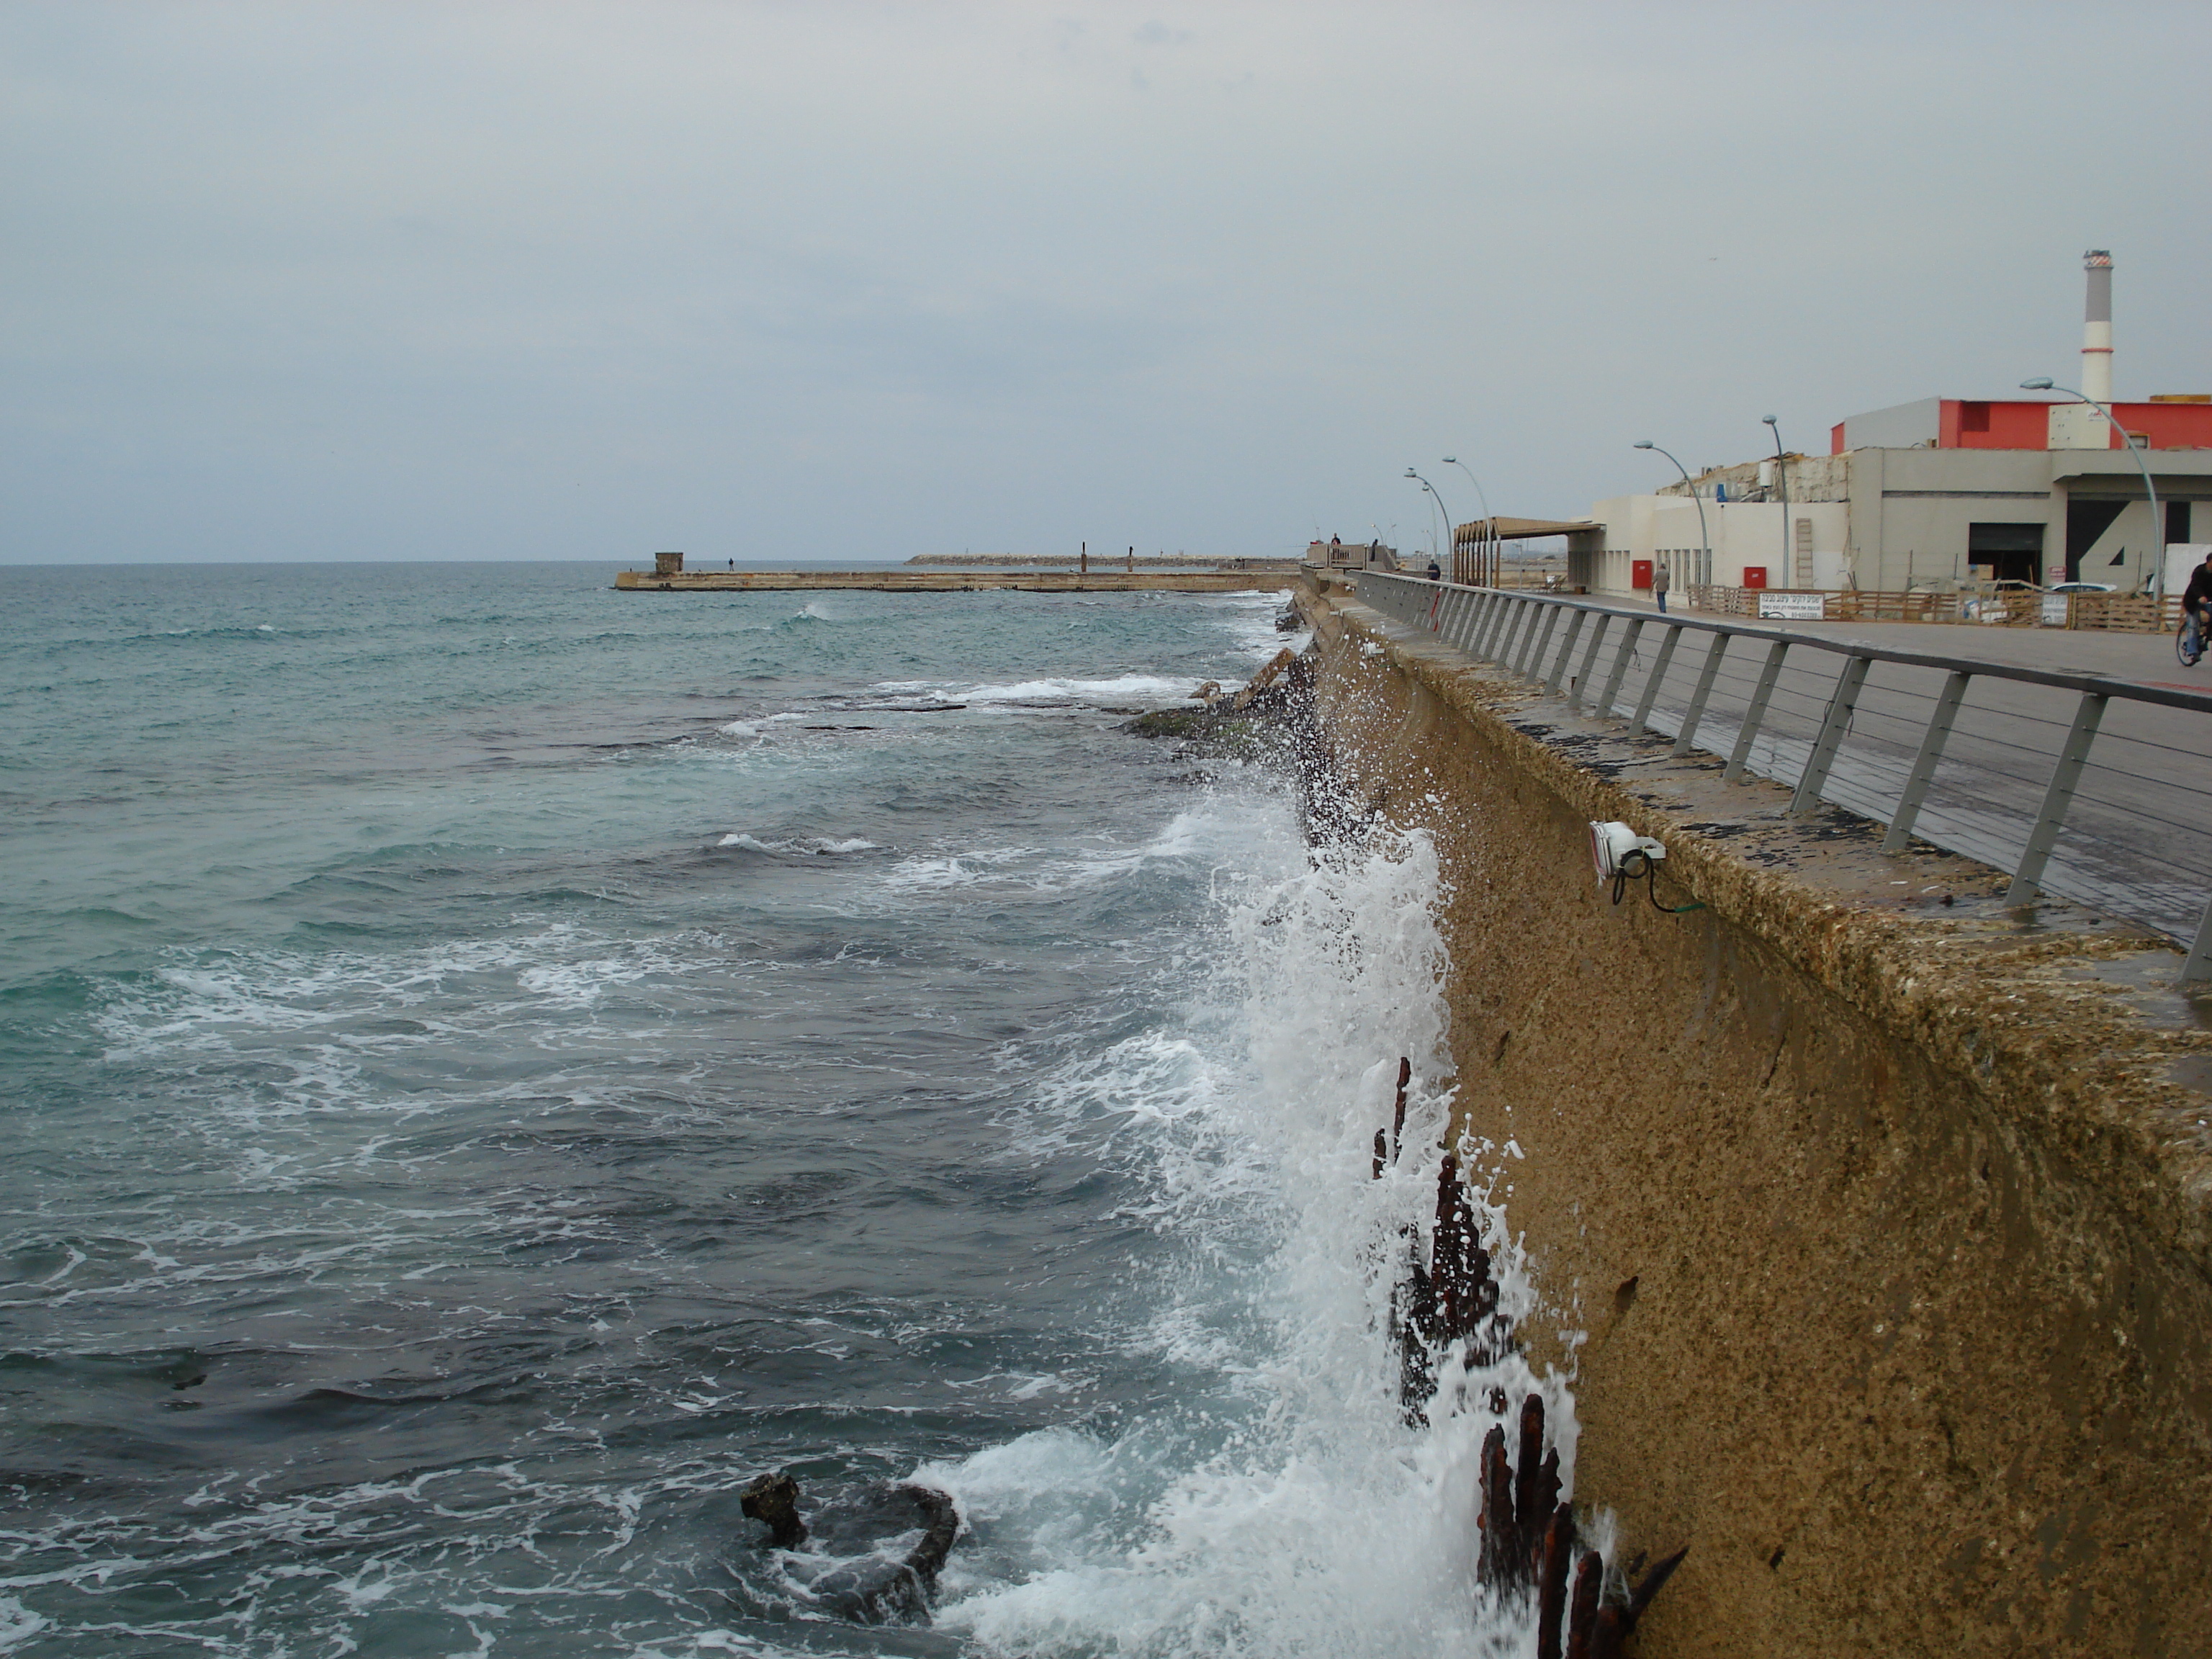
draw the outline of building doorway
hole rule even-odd
[[[1968,564],[1989,567],[1994,580],[2040,581],[2045,526],[2042,523],[1996,522],[1969,524]]]

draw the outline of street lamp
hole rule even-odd
[[[1497,521],[1487,502],[1486,495],[1469,467],[1454,457],[1443,457],[1443,464],[1456,465],[1468,475],[1477,491],[1490,534],[1485,553],[1496,543]],[[1481,584],[1486,572],[1479,569],[1475,574],[1477,584]],[[1489,572],[1493,579],[1493,586],[1495,572]]]
[[[1773,434],[1776,448],[1776,478],[1782,511],[1782,566],[1785,586],[1795,586],[1795,572],[1792,561],[1792,543],[1789,519],[1786,485],[1786,460],[1776,416],[1769,415],[1762,417],[1762,422],[1769,427]]]
[[[2105,404],[2077,390],[2057,386],[2047,377],[2021,381],[2021,390],[2061,392],[2098,410],[2113,428],[2120,432],[2124,442],[2142,473],[2150,507],[2153,555],[2153,599],[2163,599],[2166,555],[2163,527],[2160,525],[2157,499],[2152,477],[2141,450]]]
[[[1443,515],[1447,538],[1454,533],[1454,522],[1447,507],[1434,486],[1414,469],[1409,466],[1404,475],[1420,483]]]
[[[1637,441],[1633,446],[1636,449],[1659,453],[1677,466],[1698,509],[1703,546],[1701,583],[1709,586],[1712,580],[1712,567],[1710,536],[1701,497],[1685,466],[1673,454],[1648,440]]]

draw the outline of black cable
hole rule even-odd
[[[1645,881],[1648,896],[1653,908],[1662,915],[1680,915],[1706,908],[1702,902],[1693,902],[1685,906],[1671,907],[1662,904],[1656,896],[1656,887],[1658,861],[1639,850],[1632,850],[1624,856],[1613,872],[1611,898],[1616,907],[1623,902],[1628,884],[1640,874]],[[1631,868],[1632,861],[1641,864],[1641,871]]]
[[[1662,914],[1677,915],[1705,908],[1702,902],[1694,902],[1682,906],[1670,907],[1661,904],[1656,897],[1656,888],[1657,866],[1656,861],[1647,860],[1647,892],[1653,908]]]

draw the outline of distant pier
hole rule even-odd
[[[1300,565],[1294,560],[1247,560],[1164,567],[1158,559],[1094,561],[1087,569],[1073,562],[998,562],[970,568],[909,565],[862,570],[798,570],[684,569],[677,556],[662,555],[654,571],[621,571],[613,583],[617,591],[665,592],[853,590],[924,593],[1004,590],[1046,592],[1285,592],[1297,583]]]

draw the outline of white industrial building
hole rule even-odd
[[[2082,390],[2113,410],[2118,429],[2091,405],[2071,399],[1929,399],[1850,417],[1832,428],[1829,454],[1763,460],[1703,471],[1692,483],[1597,502],[1587,516],[1601,527],[1570,537],[1569,582],[1596,592],[1627,593],[1649,584],[1650,567],[1663,560],[1678,591],[1697,583],[1782,589],[1911,591],[1985,580],[2100,581],[2127,592],[2152,588],[2165,545],[2212,541],[2212,394],[2170,394],[2125,404],[2111,401],[2110,256],[2091,253]],[[2154,524],[2143,481],[2146,465],[2157,492],[2160,521]]]

